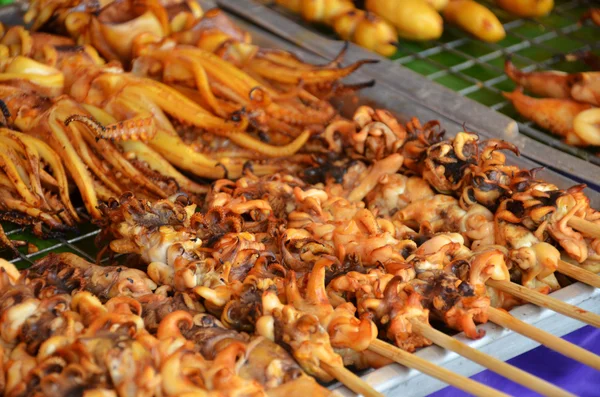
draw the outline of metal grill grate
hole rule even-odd
[[[515,87],[514,83],[504,74],[503,65],[506,56],[512,53],[514,64],[526,71],[549,68],[571,72],[584,71],[588,70],[583,63],[562,61],[557,55],[581,50],[600,50],[600,28],[587,23],[580,25],[578,21],[582,14],[592,5],[591,1],[579,0],[556,1],[556,6],[551,15],[536,20],[516,19],[494,5],[494,1],[480,1],[494,11],[504,25],[508,37],[498,43],[485,43],[467,36],[456,28],[448,26],[442,38],[438,41],[426,44],[420,43],[402,42],[401,48],[394,57],[394,61],[454,90],[460,94],[490,107],[518,121],[521,132],[537,140],[594,163],[600,165],[600,158],[592,151],[565,145],[559,138],[539,129],[529,121],[522,118],[502,95],[502,91],[511,92]]]
[[[38,252],[27,253],[27,248],[22,246],[19,250],[19,255],[11,260],[20,270],[29,267],[36,260],[52,252],[56,253],[69,252],[77,254],[82,257],[91,262],[95,262],[98,250],[93,239],[101,232],[96,226],[90,223],[84,223],[77,226],[79,231],[77,234],[70,234],[64,237],[52,239],[41,239],[34,236],[24,228],[15,226],[10,224],[3,224],[7,236],[12,240],[23,240],[33,244],[38,248]],[[5,257],[10,251],[0,251],[0,257]],[[102,260],[103,264],[111,259],[107,257]],[[82,208],[77,211],[84,214],[84,209]]]

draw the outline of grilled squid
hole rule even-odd
[[[140,119],[133,119],[122,121],[117,123],[104,126],[90,116],[77,115],[73,115],[64,120],[65,126],[68,126],[71,122],[76,121],[84,124],[95,132],[97,139],[106,139],[114,141],[124,141],[131,140],[135,141],[139,140],[145,142],[151,140],[156,134],[156,125],[153,117],[149,117]]]
[[[522,72],[515,67],[509,59],[505,64],[505,73],[517,84],[537,95],[543,97],[570,99],[580,102],[598,106],[600,105],[600,72],[591,72],[570,74],[554,71],[548,71]]]
[[[569,99],[547,98],[539,99],[524,95],[521,90],[517,89],[511,93],[504,93],[503,95],[510,100],[517,111],[524,117],[532,121],[541,127],[550,131],[555,134],[560,136],[568,143],[573,145],[582,146],[591,145],[588,142],[583,140],[575,130],[574,122],[578,115],[588,110],[593,109],[591,105],[574,101],[575,100]],[[587,137],[585,129],[580,135]]]

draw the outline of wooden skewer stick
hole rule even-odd
[[[587,284],[596,288],[600,288],[600,276],[590,271],[584,269],[576,265],[560,260],[558,262],[558,267],[557,271],[581,282]]]
[[[549,296],[508,281],[500,281],[489,279],[486,283],[487,285],[539,306],[548,308],[564,315],[578,320],[594,326],[600,328],[600,316],[594,313],[589,312],[576,306],[571,305]]]
[[[488,317],[490,321],[503,327],[512,330],[538,342],[539,343],[555,351],[598,370],[600,370],[600,356],[593,353],[567,341],[524,322],[514,317],[505,311],[490,307],[488,310]]]
[[[578,217],[571,217],[567,223],[571,228],[575,229],[585,235],[596,238],[600,238],[600,226],[594,223]]]
[[[356,393],[365,397],[383,397],[383,394],[379,393],[363,380],[359,377],[344,367],[342,366],[331,366],[321,361],[321,368],[331,376],[335,378],[343,384],[349,389]]]
[[[463,376],[448,370],[390,344],[377,339],[370,344],[369,350],[395,361],[396,362],[407,367],[413,368],[423,373],[433,377],[475,396],[489,396],[498,397],[507,395],[501,392]]]
[[[553,397],[574,396],[566,391],[546,381],[528,373],[509,364],[469,346],[464,343],[449,336],[418,320],[414,320],[410,322],[417,333],[430,340],[435,344],[457,353],[507,378],[545,396]]]

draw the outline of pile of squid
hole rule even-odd
[[[570,74],[558,71],[537,71],[525,72],[516,68],[509,58],[505,63],[505,72],[518,86],[516,90],[511,93],[504,93],[505,97],[511,101],[517,112],[537,125],[563,138],[564,142],[573,146],[594,147],[600,146],[600,71],[574,73]],[[598,58],[589,52],[573,55],[590,65],[594,69],[598,69]],[[541,98],[530,97],[524,94],[522,89],[526,90]]]
[[[76,388],[121,396],[146,395],[277,395],[307,388],[322,396],[329,392],[313,380],[328,382],[333,379],[325,367],[378,368],[391,362],[368,348],[377,337],[410,352],[432,343],[413,328],[413,321],[463,333],[474,340],[485,334],[477,325],[488,321],[488,307],[509,309],[522,302],[485,284],[489,280],[509,280],[546,294],[570,283],[569,279],[554,272],[561,257],[597,273],[600,269],[599,242],[567,226],[573,216],[597,223],[600,218],[579,185],[565,191],[536,177],[537,170],[525,170],[508,164],[505,151],[519,153],[513,145],[499,140],[482,140],[474,133],[462,132],[450,140],[435,120],[422,125],[416,118],[404,124],[386,110],[359,106],[351,120],[336,119],[318,137],[323,150],[313,153],[315,166],[258,176],[248,165],[239,178],[222,178],[211,183],[202,201],[194,202],[184,191],[156,201],[130,192],[98,204],[100,232],[96,239],[100,257],[117,258],[126,265],[96,266],[73,254],[51,254],[21,273],[5,262],[0,293],[16,298],[2,300],[4,354],[5,395],[68,393]]]
[[[73,254],[52,254],[21,274],[12,264],[0,259],[0,314],[3,318],[0,335],[0,391],[3,396],[214,396],[294,396],[307,391],[316,396],[330,395],[329,391],[307,376],[287,352],[267,338],[227,329],[217,318],[205,312],[204,308],[186,293],[173,293],[164,287],[158,288],[142,271],[114,266],[103,267],[88,263]]]
[[[322,133],[328,123],[341,117],[329,99],[350,93],[364,85],[344,85],[340,80],[368,61],[361,61],[346,67],[339,66],[344,53],[328,64],[320,66],[305,63],[288,52],[261,48],[251,43],[249,34],[238,27],[219,9],[203,12],[196,2],[143,0],[119,0],[111,2],[32,1],[25,20],[33,25],[30,31],[21,26],[0,26],[0,174],[2,219],[33,226],[37,235],[48,235],[73,229],[84,215],[96,220],[100,215],[98,203],[132,190],[140,198],[163,199],[183,191],[197,202],[206,192],[205,179],[238,178],[250,162],[256,175],[269,175],[281,169],[296,170],[311,164],[310,145],[315,135]],[[78,205],[72,204],[72,193],[78,193]],[[85,208],[85,214],[76,211],[80,201]]]
[[[486,284],[489,280],[508,281],[548,294],[572,282],[555,271],[563,259],[594,272],[600,271],[600,241],[570,228],[568,221],[574,217],[600,224],[600,216],[578,185],[564,191],[538,177],[538,169],[526,170],[509,164],[507,155],[519,155],[514,145],[465,131],[449,139],[438,122],[401,121],[386,110],[360,106],[349,119],[339,116],[328,99],[360,87],[343,85],[339,80],[361,64],[340,68],[340,59],[320,67],[305,64],[286,53],[258,48],[216,9],[203,14],[194,3],[127,1],[83,3],[40,0],[32,3],[26,18],[36,30],[59,32],[61,36],[15,27],[2,29],[0,88],[3,112],[0,205],[4,219],[33,224],[37,233],[68,230],[88,215],[101,230],[96,239],[100,266],[71,253],[49,254],[21,272],[10,263],[0,260],[0,393],[7,396],[260,396],[331,395],[321,384],[334,380],[328,367],[378,368],[391,362],[368,348],[378,337],[410,352],[433,343],[414,329],[414,321],[478,339],[491,307],[509,309],[523,302]],[[75,187],[80,193],[87,213],[79,213],[71,201]],[[129,42],[121,32],[139,29]]]

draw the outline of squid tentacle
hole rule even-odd
[[[153,117],[126,120],[104,126],[98,121],[91,116],[75,114],[65,119],[64,123],[66,127],[73,121],[81,122],[93,131],[96,135],[96,139],[107,139],[112,141],[139,140],[145,142],[151,140],[156,134],[156,126]]]

